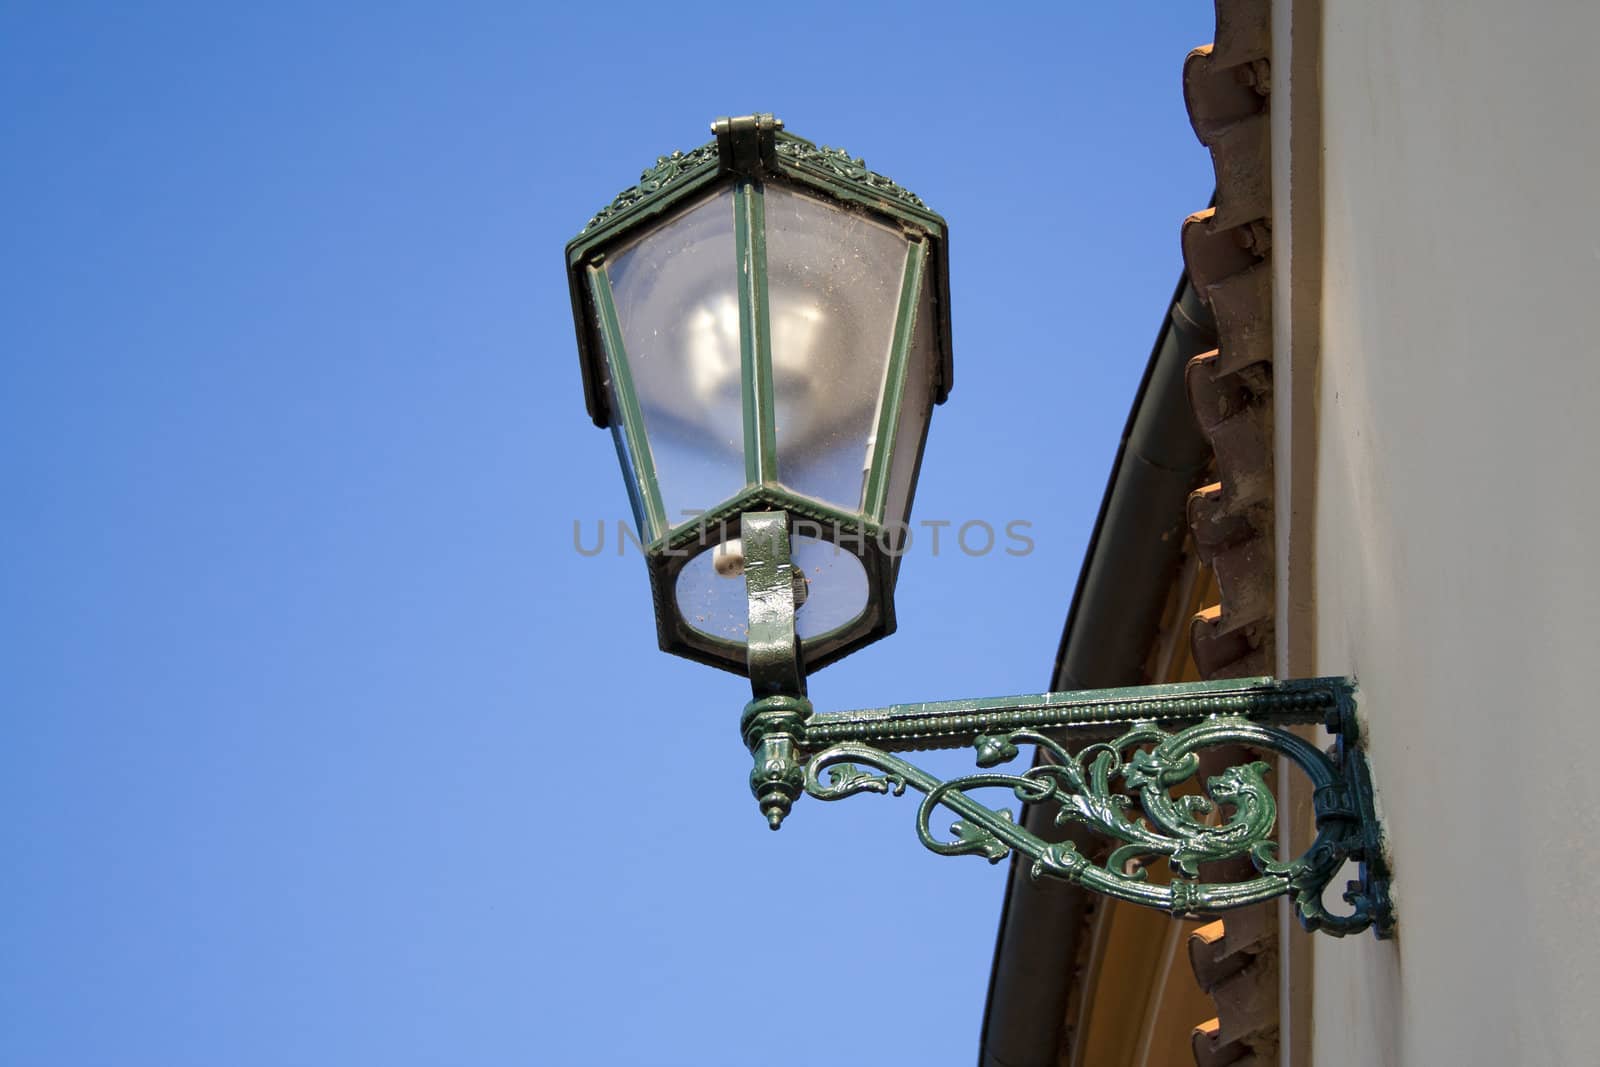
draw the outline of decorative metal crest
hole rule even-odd
[[[820,147],[800,139],[779,138],[776,143],[777,154],[791,163],[812,168],[867,188],[877,194],[900,200],[918,209],[929,210],[921,198],[887,177],[868,169],[862,158],[853,158],[843,148]]]
[[[896,199],[922,210],[929,210],[922,199],[889,178],[867,168],[863,159],[851,156],[846,150],[819,146],[799,138],[779,136],[774,144],[777,155],[790,164],[805,167],[864,188],[876,195]],[[657,158],[655,165],[643,171],[638,184],[624,190],[589,220],[582,232],[586,233],[641,204],[683,178],[717,162],[719,158],[718,144],[714,141],[686,152],[678,151]]]
[[[719,156],[717,143],[713,141],[687,152],[676,151],[667,156],[658,157],[655,165],[643,171],[638,184],[622,191],[587,223],[582,232],[585,233],[650,198],[681,178],[717,161]]]

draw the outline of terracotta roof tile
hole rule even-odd
[[[1213,208],[1188,216],[1182,227],[1182,242],[1187,271],[1216,321],[1218,349],[1193,358],[1185,370],[1191,408],[1215,455],[1217,481],[1191,494],[1187,516],[1202,559],[1212,568],[1221,601],[1194,615],[1189,635],[1195,663],[1206,678],[1273,674],[1275,592],[1273,439],[1270,95],[1271,91],[1269,0],[1216,0],[1217,43],[1194,50],[1184,62],[1184,94],[1194,131],[1210,151],[1217,182]],[[1276,1063],[1279,1024],[1276,906],[1269,904],[1237,911],[1196,931],[1189,940],[1192,969],[1216,1006],[1217,1016],[1198,1025],[1191,1045],[1198,1067]]]
[[[1185,374],[1192,410],[1215,452],[1218,481],[1192,494],[1187,514],[1203,559],[1214,569],[1219,586],[1220,610],[1198,613],[1190,627],[1195,659],[1209,678],[1272,672],[1274,591],[1271,271],[1269,6],[1266,0],[1217,0],[1217,43],[1191,52],[1184,65],[1184,93],[1196,134],[1211,152],[1217,180],[1215,206],[1186,218],[1181,237],[1188,274],[1215,317],[1218,347],[1190,361]]]
[[[1196,978],[1217,1004],[1218,1016],[1197,1026],[1193,1043],[1199,1065],[1246,1063],[1251,1055],[1268,1056],[1275,1054],[1277,1043],[1277,994],[1276,909],[1270,906],[1255,906],[1199,928],[1189,938],[1189,955]]]

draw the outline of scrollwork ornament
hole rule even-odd
[[[1319,834],[1304,854],[1288,862],[1276,859],[1276,806],[1263,761],[1249,761],[1206,779],[1201,794],[1173,792],[1198,776],[1201,749],[1240,744],[1284,755],[1310,778],[1320,796],[1341,796],[1342,767],[1297,734],[1236,717],[1217,716],[1171,733],[1150,722],[1133,723],[1120,737],[1070,752],[1049,736],[1028,730],[974,737],[979,767],[990,768],[1017,756],[1020,744],[1037,745],[1052,758],[1017,775],[989,770],[940,781],[901,758],[862,742],[841,742],[810,755],[805,768],[805,792],[830,802],[864,792],[899,793],[908,786],[924,794],[917,815],[917,833],[924,846],[940,855],[981,855],[993,863],[1016,851],[1030,859],[1033,876],[1065,879],[1100,893],[1181,916],[1206,914],[1290,895],[1306,927],[1340,935],[1365,929],[1387,912],[1387,903],[1358,881],[1344,895],[1352,914],[1335,915],[1322,903],[1323,892],[1347,859],[1362,859],[1365,847],[1358,822],[1338,806],[1319,808]],[[969,794],[984,789],[1008,789],[1017,801],[1058,804],[1057,823],[1080,823],[1115,842],[1105,859],[1098,862],[1069,844],[1048,843],[1015,822],[1009,808],[992,809]],[[1200,864],[1248,856],[1257,875],[1231,884],[1199,881]],[[1148,878],[1149,864],[1165,858],[1173,876],[1165,885]],[[947,835],[933,832],[933,822],[940,810],[956,816]]]
[[[780,137],[774,146],[775,153],[788,164],[812,170],[861,188],[875,195],[896,200],[925,211],[929,210],[922,199],[884,175],[870,170],[861,158],[852,156],[844,150],[825,146],[819,147],[804,140]],[[637,184],[622,191],[590,219],[582,232],[586,233],[629,212],[685,178],[715,166],[720,158],[716,141],[685,152],[680,150],[657,158],[656,163],[643,171]]]
[[[675,151],[669,155],[658,157],[655,165],[643,171],[638,184],[622,191],[610,203],[591,218],[584,228],[585,233],[630,210],[686,176],[716,162],[718,158],[718,149],[715,141],[686,152]]]
[[[892,774],[879,775],[864,771],[849,763],[828,767],[829,781],[826,799],[840,799],[863,792],[875,792],[884,794],[903,795],[906,785],[904,779]]]
[[[805,141],[796,139],[779,139],[775,146],[777,154],[788,162],[822,171],[832,176],[866,188],[879,195],[899,200],[919,209],[927,210],[927,206],[921,198],[887,177],[867,168],[862,158],[852,156],[842,148],[820,147]]]

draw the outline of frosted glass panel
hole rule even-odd
[[[742,644],[748,641],[748,600],[742,566],[729,566],[727,559],[718,567],[716,557],[720,547],[701,552],[685,564],[676,581],[675,590],[679,613],[691,628],[713,638]],[[735,539],[727,545],[730,552],[737,554],[739,542]]]
[[[940,360],[931,276],[925,272],[917,306],[917,316],[907,360],[906,379],[896,433],[882,520],[896,547],[896,572],[900,555],[901,542],[909,520],[915,476],[932,413],[934,382]]]
[[[745,483],[738,288],[732,191],[725,189],[684,214],[648,233],[609,260],[607,270],[633,382],[639,401],[669,527],[687,521],[690,512],[705,510],[737,494]]]
[[[791,561],[807,578],[805,599],[795,614],[796,634],[803,639],[825,634],[857,619],[867,607],[868,587],[866,571],[858,558],[825,540],[798,534],[791,536]],[[737,538],[721,549],[707,549],[689,561],[678,575],[676,593],[680,613],[692,628],[709,636],[742,644],[748,641],[748,599]]]
[[[779,480],[793,490],[852,512],[861,507],[869,440],[875,429],[906,255],[907,239],[897,230],[778,184],[765,186],[768,280]]]
[[[806,600],[796,612],[796,633],[802,640],[819,636],[857,619],[867,607],[868,583],[865,569],[857,557],[828,541],[795,534],[791,539],[792,564],[802,570],[808,580]]]

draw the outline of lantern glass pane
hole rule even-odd
[[[921,454],[932,412],[936,376],[940,359],[931,274],[925,272],[916,306],[917,316],[908,353],[905,380],[890,462],[884,513],[880,518],[884,526],[886,541],[893,540],[897,560],[904,549],[912,498]]]
[[[745,484],[739,302],[732,191],[726,188],[655,228],[610,258],[606,266],[623,342],[668,525],[675,526],[737,494]]]
[[[868,580],[864,566],[856,556],[829,541],[798,533],[791,536],[791,561],[807,578],[805,599],[795,614],[796,634],[803,640],[825,634],[856,620],[868,607]],[[719,549],[707,549],[687,562],[678,576],[675,590],[680,614],[693,629],[712,637],[741,644],[748,640],[748,599],[737,537]]]
[[[631,511],[639,537],[647,541],[657,534],[648,528],[648,513],[641,496],[638,483],[639,474],[636,462],[628,442],[626,433],[619,420],[610,427],[622,469]],[[617,410],[614,388],[611,393],[613,410]]]
[[[773,384],[779,481],[797,492],[853,513],[861,508],[870,441],[876,425],[906,257],[907,239],[901,232],[855,212],[779,184],[769,183],[764,192]]]
[[[797,636],[804,640],[822,635],[854,621],[865,611],[868,605],[868,580],[864,566],[856,556],[827,540],[796,534],[791,539],[792,564],[803,572],[807,580],[805,601],[795,614]]]

